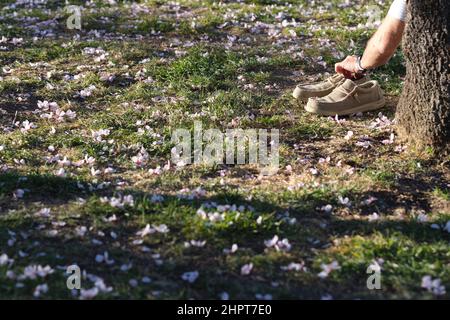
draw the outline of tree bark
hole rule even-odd
[[[407,0],[408,12],[407,24],[403,40],[403,49],[406,61],[406,78],[402,94],[396,111],[397,129],[399,136],[420,148],[431,146],[439,153],[448,155],[450,147],[450,126],[449,83],[450,77],[449,14],[450,0]]]

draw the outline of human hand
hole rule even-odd
[[[360,74],[360,69],[358,68],[357,61],[357,57],[355,56],[347,56],[343,61],[336,64],[335,65],[335,71],[338,73],[342,74],[347,78],[353,78]]]

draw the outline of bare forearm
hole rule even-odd
[[[379,39],[372,37],[369,41],[367,45],[361,60],[361,64],[363,68],[368,69],[373,69],[387,63],[391,57],[393,53],[391,50],[387,50],[383,48],[380,48]]]
[[[387,63],[394,53],[401,41],[403,32],[405,27],[405,22],[402,21],[393,17],[388,16],[384,21],[373,37],[369,40],[363,56],[361,59],[360,64],[358,64],[358,57],[354,56],[349,56],[343,61],[335,65],[335,71],[342,74],[348,78],[354,77],[365,69],[372,69]]]
[[[395,52],[401,41],[405,25],[405,23],[397,19],[388,16],[375,34],[369,41],[361,60],[361,66],[366,69],[372,69],[380,66],[386,64]]]

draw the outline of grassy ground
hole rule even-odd
[[[385,13],[390,1],[316,1],[313,6],[302,0],[204,1],[92,1],[82,12],[82,31],[66,29],[67,14],[57,1],[30,2],[2,0],[0,13],[0,92],[0,298],[144,298],[245,299],[396,298],[450,298],[450,227],[443,229],[450,219],[450,171],[447,163],[433,159],[431,150],[423,154],[407,148],[394,137],[390,144],[393,115],[404,75],[403,58],[399,51],[389,64],[372,74],[385,89],[389,104],[379,112],[337,120],[308,114],[289,96],[296,83],[321,79],[333,71],[333,64],[347,54],[360,51],[373,30],[365,26],[368,17],[361,14],[375,4]],[[275,128],[280,130],[280,171],[275,176],[261,177],[253,166],[189,166],[178,168],[170,165],[171,130],[182,127],[192,129],[194,120],[201,120],[204,127]],[[83,270],[82,292],[66,289],[66,266],[77,264]],[[377,262],[381,267],[381,290],[366,289],[367,267]],[[149,157],[138,169],[132,159],[144,148]],[[217,222],[203,219],[200,212],[225,214]],[[265,244],[276,235],[290,244],[278,242],[278,250]],[[442,281],[423,287],[422,279],[426,276]],[[138,232],[150,225],[147,236]],[[345,139],[349,130],[355,134],[349,139]]]

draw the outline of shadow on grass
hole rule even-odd
[[[0,96],[1,94],[0,102],[0,108],[8,112],[13,115],[17,111],[32,111],[36,109],[36,105],[38,100],[32,93],[30,98],[21,102],[16,100],[13,104],[7,100],[2,100],[6,97],[11,96],[18,94],[27,94],[35,92],[38,88],[43,87],[35,82],[24,82],[24,81],[20,83],[6,82],[0,85]],[[5,118],[2,115],[1,119]]]
[[[52,212],[55,218],[62,216],[65,225],[53,226],[40,218],[25,214],[21,211],[0,215],[0,242],[5,244],[11,236],[7,230],[16,232],[16,242],[12,248],[5,248],[5,252],[16,259],[15,266],[19,270],[29,264],[48,264],[54,267],[77,264],[84,270],[102,277],[107,284],[115,287],[115,295],[104,297],[138,298],[187,298],[206,299],[215,298],[223,291],[229,292],[233,298],[253,299],[256,293],[273,292],[275,298],[318,298],[329,291],[337,298],[377,298],[395,296],[395,287],[386,292],[373,293],[360,286],[361,279],[367,279],[364,270],[355,274],[347,274],[342,278],[323,281],[315,276],[317,265],[307,265],[314,272],[293,276],[279,273],[278,268],[302,257],[309,264],[325,249],[321,247],[336,238],[351,236],[369,237],[376,235],[390,236],[397,233],[418,244],[437,244],[450,240],[449,235],[433,231],[428,226],[412,220],[370,222],[366,220],[351,220],[335,215],[326,214],[315,209],[333,201],[337,197],[333,192],[317,194],[306,193],[294,194],[278,202],[269,199],[255,198],[249,201],[241,194],[225,191],[211,197],[189,200],[163,193],[164,200],[161,204],[150,201],[151,194],[131,189],[122,190],[122,194],[133,194],[135,201],[134,208],[115,209],[100,203],[97,197],[101,195],[112,195],[111,191],[107,189],[81,194],[91,196],[86,204],[73,212]],[[78,180],[35,174],[23,177],[17,173],[0,174],[0,193],[2,210],[10,206],[11,194],[16,188],[30,188],[30,195],[16,202],[27,205],[38,199],[43,205],[64,204],[81,195],[77,186]],[[252,212],[243,214],[243,222],[232,225],[223,224],[216,227],[207,227],[196,216],[196,211],[206,202],[252,206],[256,209]],[[421,202],[408,204],[403,201],[404,194],[367,192],[348,195],[355,204],[355,210],[370,211],[372,207],[361,208],[356,200],[375,196],[379,199],[373,207],[386,216],[392,215],[394,207],[399,204],[408,206],[425,205]],[[147,223],[156,225],[166,223],[171,231],[167,234],[153,234],[145,240],[144,245],[150,249],[143,251],[141,246],[132,243],[131,239],[140,239],[135,233]],[[1,292],[0,297],[30,297],[35,282],[27,281],[24,288],[15,288],[14,281],[5,279],[0,282]],[[268,254],[263,246],[264,240],[272,238],[274,234],[287,237],[294,247],[289,254],[275,253]],[[57,272],[51,283],[51,297],[70,298],[62,272]],[[181,273],[198,269],[202,276],[192,285],[180,279]],[[184,248],[182,243],[193,239],[206,239],[208,245],[204,248]],[[242,276],[239,272],[241,265],[254,261],[256,271],[251,276]],[[135,289],[128,284],[130,279],[140,279],[147,275],[153,280],[150,285],[140,285]],[[107,251],[115,263],[111,265],[95,262],[95,256]],[[234,243],[239,243],[240,252],[232,256],[224,255],[221,249],[230,247]],[[287,210],[291,218],[297,218],[297,224],[278,224]],[[258,228],[254,222],[259,215],[272,218]],[[87,237],[77,236],[76,227],[88,226]],[[132,262],[132,270],[125,272],[120,270],[122,265]],[[103,219],[117,214],[118,222],[108,223]],[[20,259],[15,251],[19,248],[28,253]],[[278,281],[282,285],[274,288],[273,281]],[[93,285],[86,279],[85,289]],[[411,292],[412,296],[421,296],[420,292]],[[324,229],[320,225],[324,222],[329,226]],[[51,234],[50,230],[58,230],[57,234]],[[423,186],[423,192],[432,186]],[[318,239],[317,244],[308,238]],[[164,261],[163,265],[158,264],[160,259]]]

